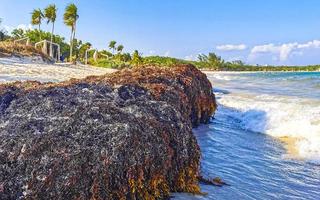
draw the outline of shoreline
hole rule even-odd
[[[277,73],[297,73],[301,72],[306,73],[320,73],[320,71],[222,71],[206,70],[199,70],[202,71],[204,73],[209,73],[207,74],[214,73],[227,73],[225,74],[230,73],[230,74],[233,73],[270,73],[274,72]]]

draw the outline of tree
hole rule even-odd
[[[18,39],[21,38],[26,37],[25,31],[22,29],[14,29],[11,33],[11,34],[14,39]],[[39,31],[36,35],[37,38],[39,38]]]
[[[209,53],[208,55],[208,59],[209,63],[219,66],[219,65],[224,63],[224,60],[220,57],[222,56],[218,56],[214,53]]]
[[[79,17],[78,12],[78,10],[75,4],[71,3],[66,7],[64,15],[64,21],[65,25],[66,25],[71,28],[70,45],[70,61],[72,61],[73,42],[75,38],[76,28],[76,24]]]
[[[198,59],[199,61],[201,66],[206,68],[210,68],[217,69],[223,65],[224,64],[224,60],[219,56],[218,56],[214,53],[209,53],[208,55],[200,54],[198,55]]]
[[[143,63],[143,60],[140,53],[139,54],[138,50],[135,50],[133,53],[132,57],[131,64],[138,66]]]
[[[119,45],[117,48],[118,53],[121,54],[122,50],[123,52],[124,46],[123,45]]]
[[[130,53],[124,53],[121,57],[123,62],[127,62],[131,61],[132,58],[131,57]]]
[[[41,41],[41,34],[40,36],[41,29],[41,25],[43,17],[44,19],[44,15],[41,10],[42,9],[35,9],[31,14],[31,24],[34,25],[38,25],[39,34],[39,38]]]
[[[50,49],[50,56],[54,55],[53,54],[53,47],[52,45],[54,33],[54,25],[55,25],[57,9],[55,5],[53,4],[49,5],[49,6],[45,8],[44,12],[44,16],[45,16],[47,20],[47,24],[52,23],[52,28],[50,42],[51,40]]]
[[[92,43],[87,42],[83,44],[81,44],[81,46],[79,48],[79,58],[83,60],[84,60],[86,52],[86,51],[90,49],[92,45],[90,44]]]
[[[116,47],[116,43],[118,42],[115,41],[110,41],[109,44],[109,48],[112,49],[114,55],[114,51]]]
[[[114,55],[110,52],[106,50],[102,50],[98,52],[100,53],[99,54],[105,57],[110,58]]]
[[[241,60],[235,60],[230,63],[234,65],[244,66],[246,64]]]

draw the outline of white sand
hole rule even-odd
[[[34,80],[45,82],[55,82],[67,80],[71,78],[83,78],[92,75],[101,75],[113,72],[117,70],[81,65],[59,64],[49,64],[45,63],[40,59],[35,57],[33,58],[15,58],[12,57],[8,58],[0,58],[0,83],[15,81]]]

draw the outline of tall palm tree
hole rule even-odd
[[[38,25],[39,33],[39,38],[41,41],[41,24],[43,17],[44,19],[44,15],[41,10],[42,9],[34,9],[32,13],[31,14],[31,24],[34,25]]]
[[[51,39],[50,48],[50,56],[53,56],[53,50],[52,43],[53,41],[54,27],[56,19],[57,9],[55,5],[53,4],[49,5],[49,6],[45,8],[44,12],[44,16],[45,16],[47,20],[47,24],[52,23]]]
[[[71,27],[70,47],[70,61],[72,60],[73,46],[73,42],[75,38],[76,26],[77,21],[79,17],[78,12],[78,10],[75,4],[71,3],[66,7],[64,15],[64,22],[67,26]]]
[[[109,44],[109,48],[113,50],[113,55],[114,53],[114,51],[116,47],[116,44],[117,42],[113,40],[114,41],[110,41]]]
[[[118,53],[121,53],[123,51],[124,47],[123,45],[119,45],[117,48]]]

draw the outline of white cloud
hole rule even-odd
[[[198,57],[192,54],[191,55],[185,56],[184,59],[189,61],[193,61],[197,59],[195,58]]]
[[[11,32],[14,28],[14,27],[6,25],[3,26],[4,28],[7,32]]]
[[[155,50],[151,50],[145,54],[147,55],[145,56],[154,56],[156,52]]]
[[[239,51],[247,49],[247,46],[244,44],[237,45],[225,44],[227,45],[222,45],[216,46],[217,51],[218,50],[225,51]]]
[[[170,51],[166,51],[163,56],[166,57],[168,57],[170,55]]]
[[[320,41],[318,40],[314,40],[303,44],[299,44],[298,47],[300,49],[315,48],[320,48]]]
[[[308,49],[316,48],[320,48],[320,41],[318,40],[315,40],[304,43],[296,43],[298,42],[291,43],[287,43],[276,45],[272,43],[264,45],[259,45],[252,48],[249,56],[249,60],[253,60],[260,54],[270,54],[277,55],[277,60],[282,61],[282,62],[287,61],[290,56],[293,55],[301,55],[303,54],[303,50]],[[274,56],[272,60],[275,60]]]
[[[5,30],[9,33],[10,33],[15,29],[31,30],[33,29],[33,28],[31,24],[25,25],[27,24],[19,24],[19,25],[15,27],[16,26],[11,26],[5,25],[3,26]]]
[[[27,24],[21,24],[16,27],[19,29],[28,30],[32,30],[33,28],[31,24],[25,25]]]

